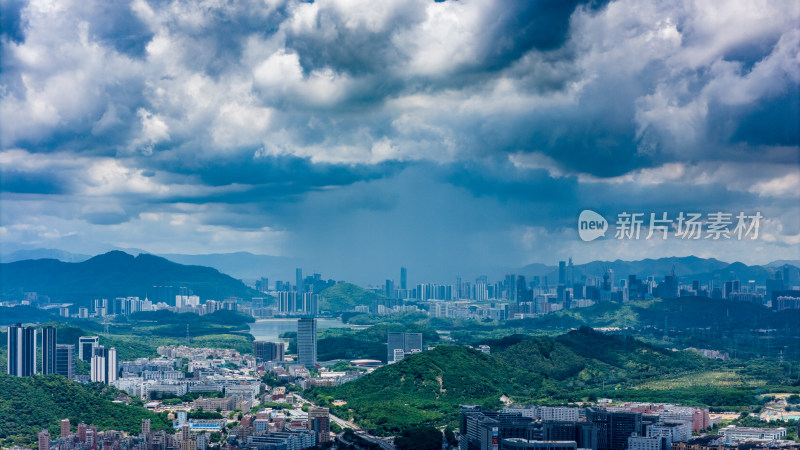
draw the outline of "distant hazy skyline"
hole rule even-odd
[[[455,273],[486,266],[518,267],[535,261],[551,265],[572,255],[576,262],[692,255],[756,264],[800,257],[800,9],[798,1],[693,1],[535,2],[323,1],[312,3],[268,1],[2,1],[0,97],[0,251],[45,247],[92,255],[116,247],[141,249],[154,253],[204,254],[241,251],[300,258],[332,278],[396,273],[403,264],[417,273],[449,267]],[[764,216],[758,241],[614,240],[580,241],[576,230],[578,214],[588,208],[613,221],[619,212],[759,212]]]

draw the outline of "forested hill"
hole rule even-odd
[[[409,356],[399,362],[382,367],[356,381],[334,388],[317,388],[312,391],[319,402],[330,406],[333,399],[345,399],[348,404],[334,409],[340,414],[351,415],[362,426],[391,434],[408,427],[422,425],[442,425],[457,419],[459,404],[478,404],[488,407],[500,407],[500,396],[505,395],[521,403],[573,402],[599,394],[601,387],[624,388],[656,378],[671,377],[695,371],[711,369],[720,363],[688,351],[676,352],[643,343],[635,339],[603,334],[585,327],[554,338],[517,335],[486,343],[492,346],[491,355],[463,346],[441,345],[432,350]]]
[[[667,327],[680,329],[701,328],[720,328],[730,330],[746,330],[764,328],[781,330],[793,335],[800,332],[800,310],[775,311],[754,303],[699,297],[683,297],[674,299],[659,299],[644,301],[633,301],[624,303],[610,302],[599,303],[590,307],[562,310],[533,319],[509,321],[509,327],[523,326],[539,329],[545,328],[563,330],[585,326],[596,328],[611,327],[624,328]]]
[[[339,283],[320,291],[320,309],[323,311],[330,311],[335,313],[354,310],[356,306],[370,306],[374,301],[387,300],[385,296],[377,294],[361,287],[350,283]]]
[[[113,429],[137,434],[141,427],[141,419],[151,419],[151,430],[171,430],[171,425],[166,419],[165,415],[158,415],[138,406],[112,402],[118,393],[116,389],[97,383],[85,385],[69,380],[59,375],[22,377],[0,374],[0,426],[0,446],[5,447],[16,445],[31,447],[36,445],[38,432],[47,427],[53,437],[60,436],[60,419],[69,418],[75,432],[75,426],[81,422],[97,426],[99,430]]]
[[[64,301],[86,304],[95,298],[108,298],[137,296],[143,299],[149,294],[152,300],[155,286],[187,287],[202,298],[222,300],[230,296],[249,298],[258,294],[240,281],[209,267],[183,265],[149,254],[140,254],[136,257],[120,251],[113,251],[79,263],[67,263],[52,259],[28,260],[0,264],[0,297],[4,300],[21,300],[25,292],[36,292],[50,297],[52,301]]]

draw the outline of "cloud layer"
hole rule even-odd
[[[1,179],[0,240],[5,249],[32,246],[78,250],[106,246],[136,247],[154,252],[201,253],[243,250],[303,257],[337,276],[376,280],[403,264],[444,277],[475,267],[545,262],[572,255],[579,261],[689,254],[755,262],[800,256],[800,94],[800,8],[795,1],[734,1],[722,6],[703,1],[523,2],[335,1],[96,1],[2,0],[2,51],[0,79],[0,153]],[[603,239],[588,246],[576,239],[575,218],[586,207],[612,215],[622,211],[762,211],[764,238],[752,243],[618,242]]]

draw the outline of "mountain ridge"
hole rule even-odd
[[[136,256],[116,250],[76,263],[69,263],[51,259],[27,260],[0,264],[0,298],[7,300],[21,299],[25,291],[50,296],[52,301],[86,304],[95,298],[108,298],[136,296],[157,301],[174,302],[174,294],[165,294],[166,298],[155,298],[155,286],[187,287],[204,300],[211,298],[221,300],[229,296],[250,298],[258,293],[240,281],[213,268],[195,265],[183,265],[152,254],[142,253]]]

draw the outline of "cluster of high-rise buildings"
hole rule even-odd
[[[659,404],[626,404],[621,406],[592,407],[511,406],[499,411],[485,410],[478,406],[461,406],[460,450],[511,450],[534,449],[567,450],[587,449],[596,450],[648,450],[740,448],[767,448],[795,448],[791,442],[779,442],[786,434],[786,428],[744,428],[732,426],[721,429],[718,434],[695,442],[692,435],[706,430],[711,426],[708,409]]]
[[[304,278],[302,268],[297,268],[295,272],[295,283],[288,281],[275,281],[271,288],[269,278],[263,277],[256,281],[255,286],[256,290],[266,293],[275,292],[318,293],[327,288],[336,284],[333,279],[324,280],[319,272]]]
[[[319,273],[303,278],[302,269],[297,267],[295,285],[287,281],[276,281],[271,288],[268,278],[263,277],[256,281],[255,289],[269,295],[273,298],[266,297],[253,299],[251,314],[256,317],[291,316],[314,316],[319,314],[319,292],[337,283],[333,280],[324,280]]]
[[[50,326],[44,326],[38,333],[36,327],[17,324],[8,327],[7,346],[8,350],[7,373],[18,376],[31,376],[37,374],[60,374],[70,379],[75,379],[75,345],[57,343],[57,328]],[[99,344],[99,336],[79,337],[78,347],[79,351],[78,358],[90,364],[90,381],[106,383],[116,380],[117,376],[117,352],[115,348],[107,348]],[[37,365],[38,334],[41,334],[41,370]]]
[[[695,279],[688,284],[682,284],[673,272],[659,281],[652,275],[642,280],[635,274],[617,280],[613,269],[607,267],[601,276],[579,276],[571,258],[567,261],[559,261],[556,280],[543,276],[534,276],[528,280],[525,275],[508,274],[500,281],[492,282],[484,275],[471,282],[457,278],[454,284],[419,283],[412,287],[407,285],[407,269],[401,268],[401,282],[398,288],[392,280],[387,280],[383,286],[370,289],[385,296],[372,305],[360,307],[364,313],[382,314],[404,310],[406,301],[411,301],[434,317],[445,317],[499,320],[545,314],[563,309],[592,306],[597,303],[612,301],[621,302],[650,299],[655,297],[668,298],[695,296],[755,303],[778,310],[800,309],[800,288],[791,284],[789,268],[778,269],[764,285],[756,285],[755,281],[743,282],[732,276],[726,282],[716,277],[704,283]],[[487,306],[476,312],[474,307],[475,302],[487,302]]]

